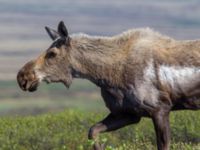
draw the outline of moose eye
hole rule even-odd
[[[49,59],[56,57],[56,53],[52,51],[51,51],[46,54],[46,58],[50,58]]]

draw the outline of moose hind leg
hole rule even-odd
[[[118,115],[109,114],[106,118],[101,121],[90,128],[88,136],[89,139],[91,139],[95,140],[97,137],[99,133],[107,132],[111,131],[116,130],[130,124],[136,123],[140,121],[140,117],[136,116],[123,115],[117,116]],[[95,141],[94,148],[94,150],[101,150],[104,148],[97,142],[99,141]]]
[[[160,111],[156,113],[153,117],[154,129],[155,127],[157,142],[157,149],[160,150],[169,150],[170,142],[170,133],[169,116],[169,112],[164,111]]]

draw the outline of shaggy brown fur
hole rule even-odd
[[[200,109],[200,41],[177,41],[168,37],[164,36],[149,29],[142,29],[130,30],[114,37],[97,37],[80,34],[73,35],[69,37],[67,30],[63,22],[58,25],[58,32],[46,27],[47,32],[54,41],[50,48],[35,60],[28,62],[19,72],[17,78],[20,87],[24,90],[35,91],[40,81],[53,82],[62,82],[68,87],[72,82],[72,78],[85,78],[91,81],[101,88],[101,93],[106,105],[110,109],[110,114],[100,122],[95,125],[90,129],[88,137],[94,139],[100,133],[115,130],[130,124],[138,123],[142,116],[151,117],[154,123],[157,139],[157,145],[159,150],[168,150],[170,141],[169,114],[170,110],[189,109]],[[103,149],[97,141],[94,146],[94,149]]]

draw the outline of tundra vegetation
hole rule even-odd
[[[16,117],[0,117],[0,149],[5,150],[75,150],[86,150],[91,149],[94,141],[86,139],[87,133],[87,129],[94,123],[106,115],[105,112],[90,111],[86,111],[74,109],[69,109],[59,113],[50,113],[36,116]],[[103,143],[106,150],[139,150],[156,149],[155,134],[153,129],[153,125],[150,119],[144,119],[137,125],[132,125],[108,134],[107,133],[103,134],[98,139]],[[170,121],[172,129],[172,143],[170,149],[173,150],[200,150],[200,113],[198,112],[189,111],[185,112],[176,112],[170,115]]]

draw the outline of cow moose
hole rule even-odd
[[[53,42],[50,47],[37,58],[26,63],[19,71],[17,77],[18,84],[22,90],[32,92],[36,90],[40,82],[44,81],[48,83],[55,82],[62,82],[67,88],[71,85],[73,78],[83,78],[89,80],[100,87],[103,100],[111,113],[104,119],[91,127],[88,134],[88,139],[96,139],[99,133],[111,131],[121,128],[127,125],[138,123],[142,117],[148,117],[152,119],[156,133],[157,145],[158,150],[169,150],[170,142],[170,136],[169,113],[174,110],[196,110],[200,109],[200,40],[180,41],[171,38],[160,34],[148,28],[135,29],[129,30],[121,34],[111,37],[92,36],[81,33],[69,35],[66,26],[62,20],[58,25],[57,31],[45,26],[45,28]],[[103,149],[100,143],[95,140],[94,149],[99,150]]]

